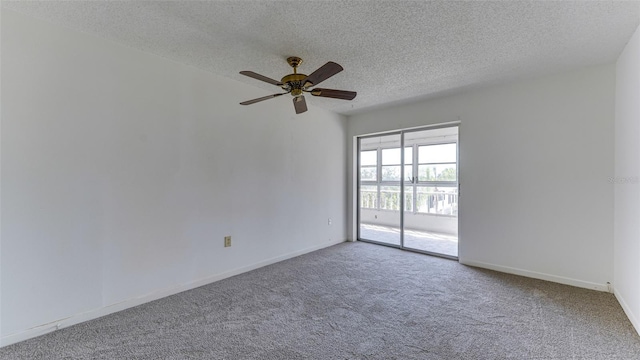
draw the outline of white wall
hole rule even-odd
[[[616,70],[615,138],[615,169],[614,186],[615,197],[614,286],[616,296],[636,329],[640,332],[640,179],[640,45],[640,27],[635,33],[618,59]]]
[[[2,267],[0,261],[0,339],[2,339],[2,284]],[[0,140],[1,138],[2,110],[2,94],[1,90],[2,86],[0,86]],[[2,242],[1,240],[2,226],[1,205],[0,208],[0,260],[1,262],[2,255],[1,246]],[[0,5],[0,44],[2,43],[2,8]],[[2,83],[2,48],[0,45],[0,84]],[[0,163],[0,205],[1,203],[1,187],[1,160]],[[1,144],[0,147],[0,159],[2,158],[1,149]],[[1,341],[0,344],[1,347]]]
[[[305,252],[346,240],[346,118],[311,106],[308,113],[296,116],[290,99],[284,97],[243,108],[238,102],[265,95],[264,91],[97,38],[51,25],[4,9],[2,16],[2,150],[1,204],[2,344],[7,344],[54,329],[55,325],[65,326]],[[223,248],[223,236],[233,235],[233,247]]]
[[[350,117],[348,124],[348,137],[377,132],[461,120],[459,149],[461,194],[459,215],[460,261],[464,263],[593,289],[606,290],[613,277],[613,185],[608,181],[612,174],[615,68],[613,64],[582,69],[577,71],[430,100],[408,105],[369,112]],[[349,186],[349,218],[353,219],[354,190]],[[350,160],[349,181],[352,185],[353,164]],[[354,237],[354,229],[350,228],[349,235]]]

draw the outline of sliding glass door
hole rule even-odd
[[[397,246],[401,246],[401,242],[400,191],[401,174],[402,166],[399,146],[401,138],[401,134],[392,134],[383,136],[360,139],[360,148],[359,189],[359,214],[360,218],[359,233],[361,238],[374,242]]]
[[[456,126],[433,129],[402,131],[396,133],[360,138],[358,144],[358,166],[359,170],[358,189],[358,234],[359,240],[368,241],[447,257],[456,258],[458,254],[457,222],[458,212],[458,129]]]

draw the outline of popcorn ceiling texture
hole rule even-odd
[[[309,74],[327,61],[336,61],[346,70],[327,81],[321,87],[358,91],[358,97],[351,102],[331,99],[311,98],[309,104],[346,114],[360,112],[370,108],[416,100],[488,85],[560,72],[573,68],[615,61],[640,21],[640,2],[588,1],[534,2],[327,1],[140,1],[124,2],[114,1],[24,2],[2,1],[3,7],[187,64],[264,89],[266,94],[278,92],[278,88],[237,74],[242,70],[251,70],[276,79],[291,72],[285,58],[294,55],[304,59],[299,72]],[[289,104],[290,99],[283,97],[271,100]]]

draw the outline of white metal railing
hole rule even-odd
[[[442,215],[457,216],[458,212],[458,194],[453,192],[447,192],[444,190],[415,192],[415,205],[414,202],[414,191],[405,194],[405,211],[410,212],[424,214],[435,214]],[[395,189],[375,190],[360,190],[360,206],[364,209],[368,209],[394,211],[399,211],[400,207],[400,191]]]

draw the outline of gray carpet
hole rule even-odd
[[[475,359],[640,359],[640,339],[613,296],[609,294],[467,267],[452,261],[366,243],[345,243],[276,264],[17,344],[0,349],[0,358],[7,359]]]

